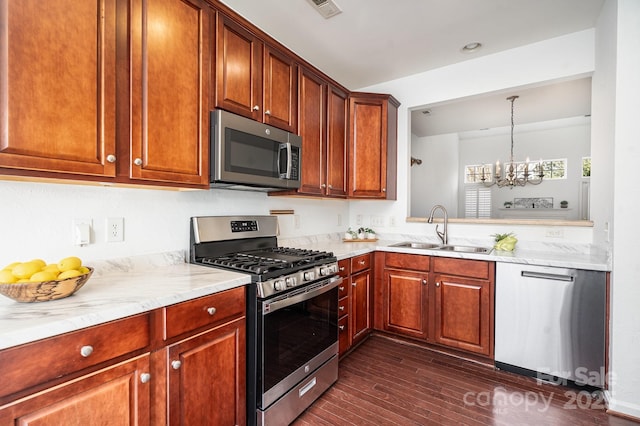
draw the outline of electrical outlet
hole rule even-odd
[[[396,225],[396,220],[395,216],[391,216],[390,219],[390,225],[391,227],[395,227]]]
[[[106,224],[107,234],[106,242],[120,242],[124,241],[124,217],[115,217],[113,218],[107,218]]]
[[[372,215],[370,220],[371,222],[371,226],[376,227],[380,227],[384,226],[384,216]]]
[[[361,226],[362,226],[362,224],[363,218],[361,214],[357,214],[359,215],[356,215],[356,225]]]

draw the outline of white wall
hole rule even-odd
[[[385,202],[363,201],[351,202],[350,214],[352,223],[360,215],[365,222],[374,213],[379,216],[384,216],[386,226],[381,231],[421,234],[431,237],[435,235],[435,225],[405,223],[410,204],[409,187],[409,166],[411,135],[409,110],[434,103],[516,87],[525,87],[545,82],[590,75],[594,70],[594,42],[595,30],[586,30],[490,55],[407,77],[364,88],[359,90],[393,94],[401,103],[398,113],[398,202]],[[505,228],[491,225],[450,224],[450,238],[455,240],[456,236],[486,238],[497,232],[515,232],[520,238],[554,242],[565,241],[584,243],[592,243],[592,228],[563,228],[564,238],[546,239],[546,227],[509,226]]]
[[[348,219],[348,202],[338,200],[318,200],[270,197],[263,193],[222,190],[178,192],[174,191],[24,182],[0,181],[1,218],[0,223],[0,267],[15,261],[23,261],[38,258],[53,262],[70,255],[76,255],[86,260],[105,259],[178,250],[189,250],[189,217],[204,215],[269,214],[269,209],[294,209],[296,214],[279,216],[281,237],[340,232],[347,228],[338,224],[339,216],[345,224]],[[90,218],[93,224],[92,244],[82,247],[72,245],[72,222],[73,218]],[[124,242],[107,244],[105,220],[109,217],[124,217]]]
[[[640,39],[640,3],[636,0],[607,0],[602,18],[598,24],[598,45],[610,50],[598,57],[598,64],[615,54],[615,66],[605,68],[609,73],[599,82],[603,87],[603,97],[608,101],[615,99],[613,121],[607,121],[600,143],[609,146],[609,152],[613,151],[613,191],[601,199],[610,202],[608,207],[602,207],[604,218],[612,212],[614,225],[612,233],[613,272],[611,282],[611,324],[610,369],[615,375],[611,384],[611,409],[640,418],[640,309],[640,287],[637,282],[640,275],[640,264],[637,259],[637,244],[640,236],[637,219],[640,204],[636,169],[640,161],[638,118],[640,107],[640,53],[637,44]],[[612,118],[610,110],[606,118]]]

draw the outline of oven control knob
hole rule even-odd
[[[274,289],[277,291],[281,291],[285,289],[286,287],[285,281],[282,279],[278,280],[277,279],[274,283]]]
[[[310,281],[314,279],[315,279],[315,272],[313,271],[309,271],[304,273],[304,280],[306,281]]]
[[[289,277],[285,280],[287,288],[288,287],[294,287],[296,284],[296,278],[294,277]]]

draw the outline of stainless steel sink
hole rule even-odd
[[[393,247],[413,248],[422,249],[436,249],[440,247],[440,245],[438,244],[427,243],[411,242],[401,242],[403,243],[399,243],[391,245]]]
[[[473,246],[451,245],[444,245],[431,243],[409,242],[403,242],[401,243],[392,244],[391,247],[412,248],[418,249],[437,250],[456,252],[472,253],[483,254],[487,254],[491,252],[492,248]]]
[[[491,252],[491,248],[471,246],[447,245],[445,246],[439,246],[438,250],[458,252],[473,253],[486,254]]]

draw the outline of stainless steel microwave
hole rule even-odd
[[[225,111],[218,109],[210,112],[211,140],[211,173],[210,178],[211,186],[223,188],[267,191],[274,190],[295,189],[300,188],[301,137],[292,133]]]

